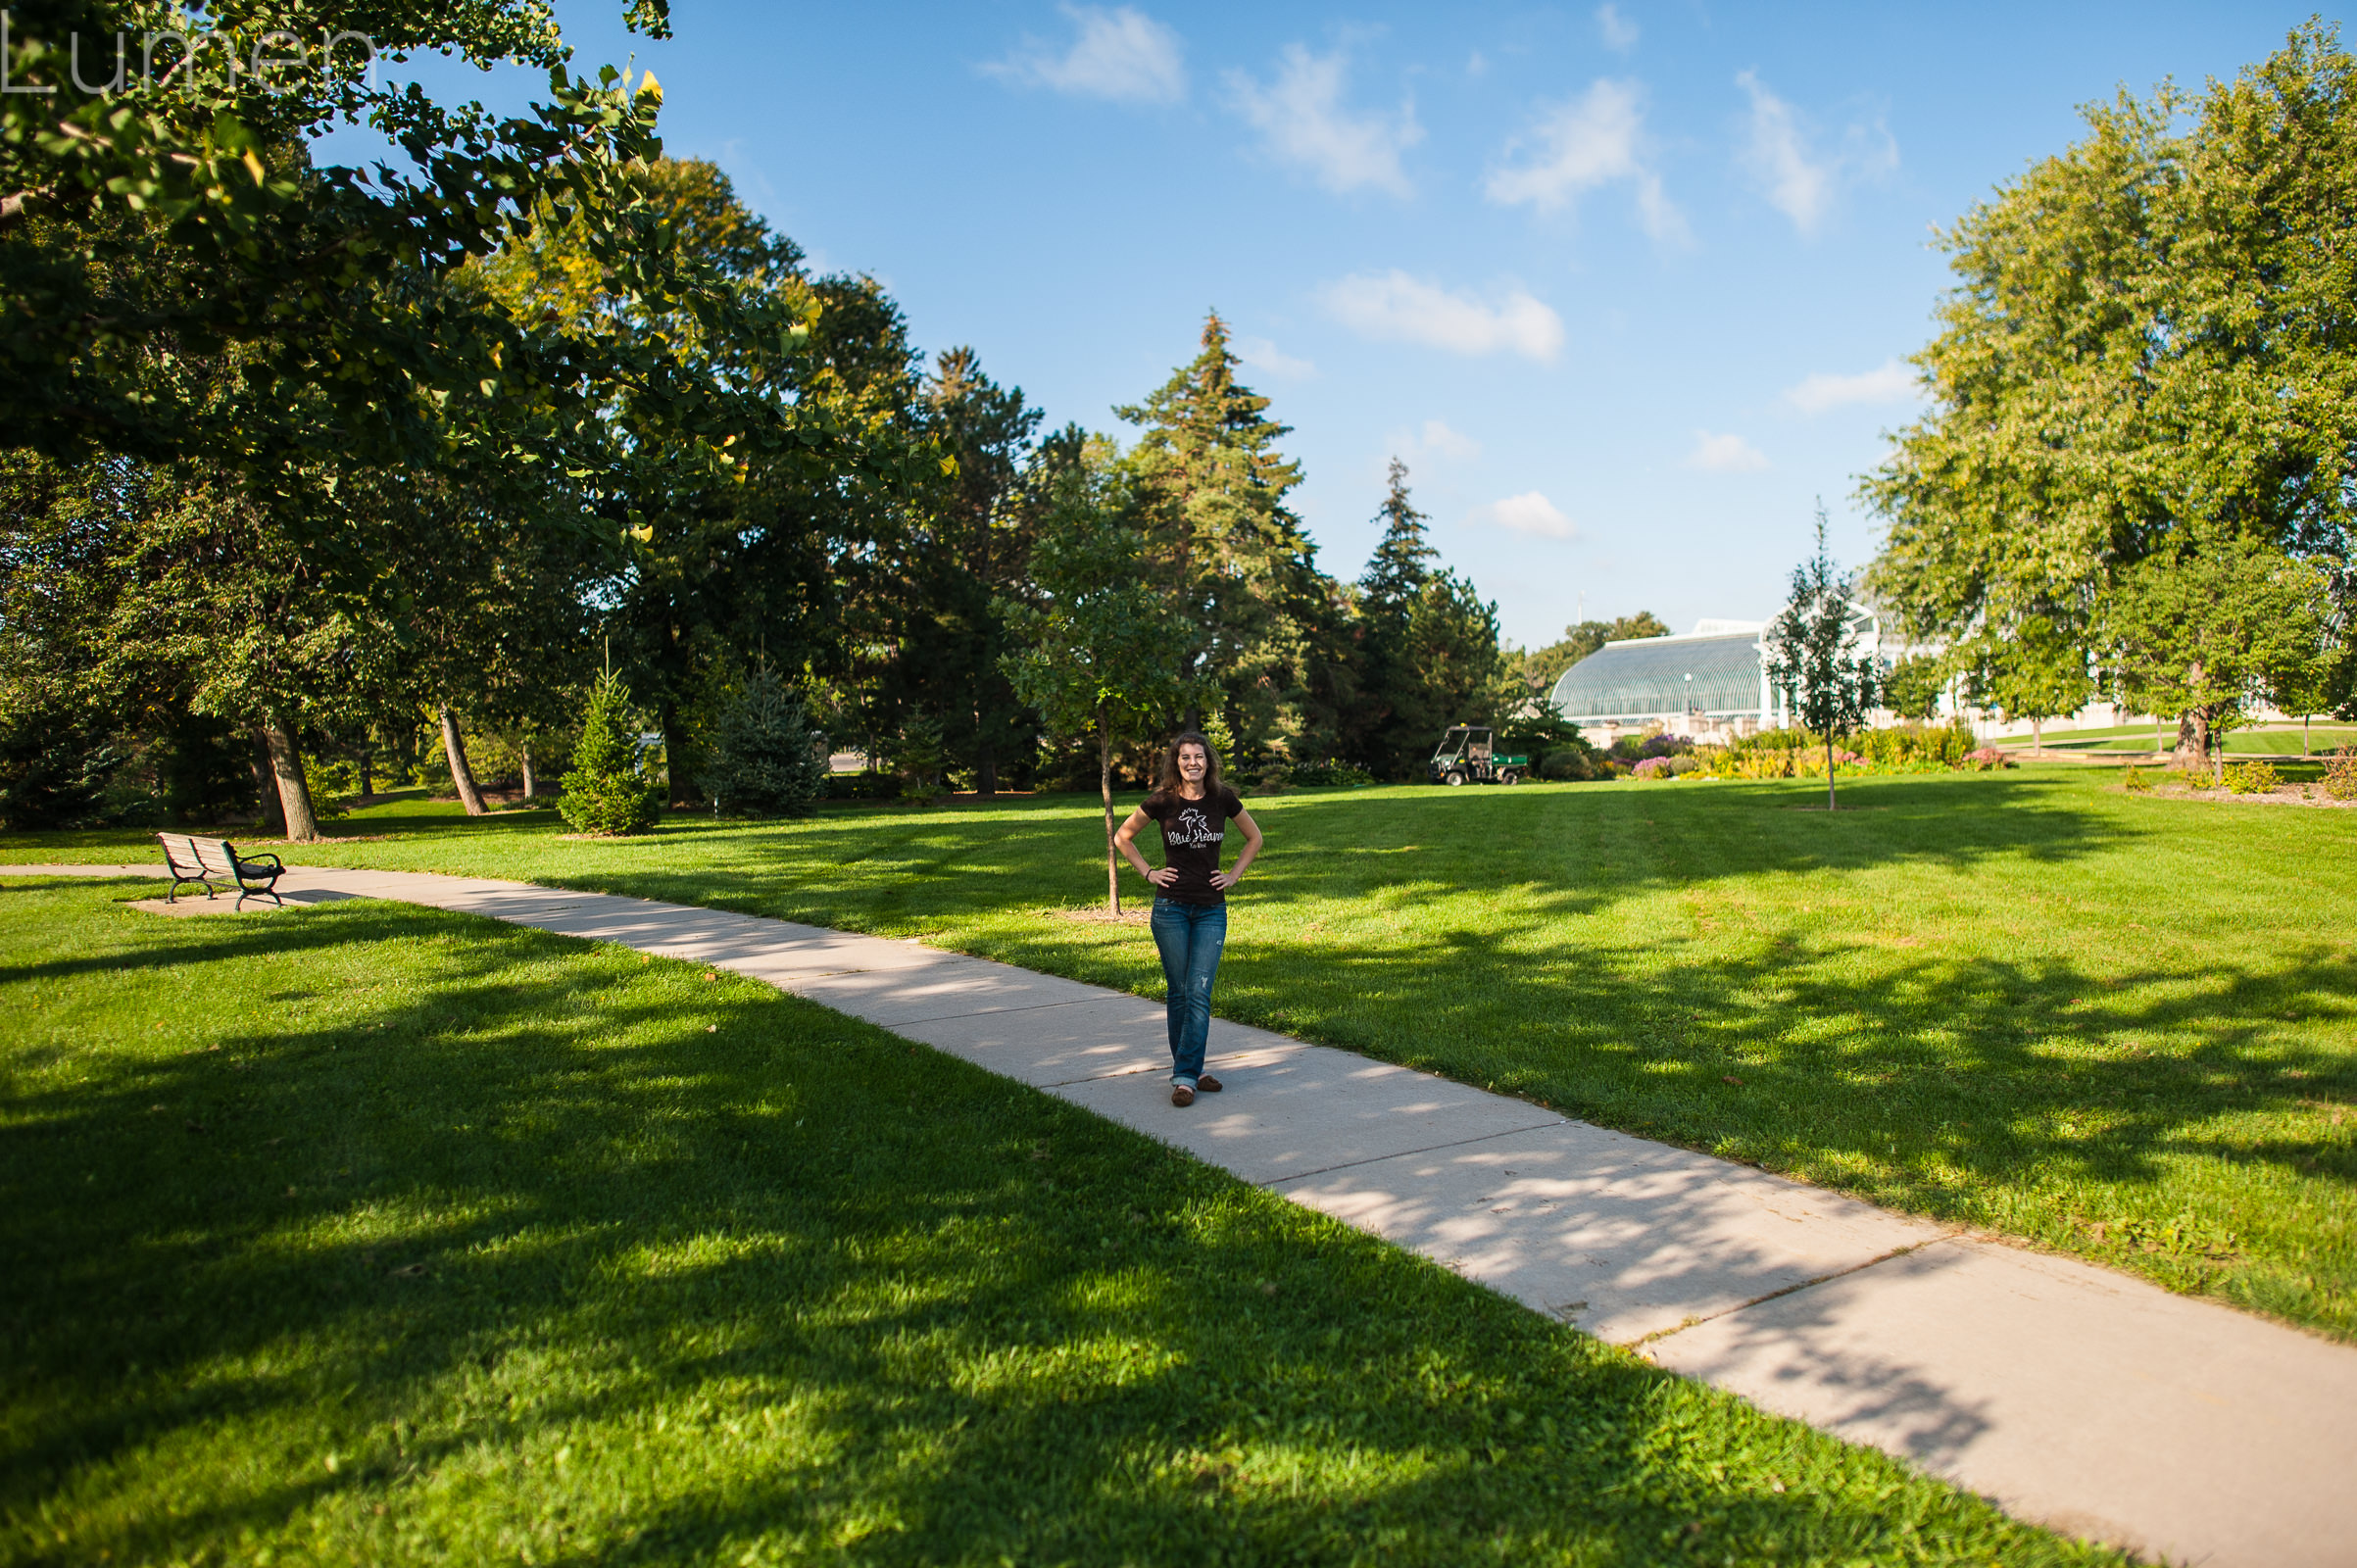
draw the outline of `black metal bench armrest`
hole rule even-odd
[[[276,854],[265,853],[257,856],[238,855],[237,858],[241,867],[251,867],[262,870],[283,871],[285,865]]]

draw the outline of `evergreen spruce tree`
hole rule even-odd
[[[1199,355],[1139,405],[1115,412],[1145,431],[1128,461],[1150,562],[1171,584],[1180,624],[1189,629],[1181,674],[1188,685],[1209,684],[1245,757],[1292,736],[1334,729],[1330,681],[1316,663],[1334,645],[1339,604],[1333,583],[1316,567],[1315,550],[1285,501],[1301,472],[1275,445],[1290,429],[1267,416],[1270,400],[1240,384],[1226,327],[1215,312],[1206,318]]]
[[[1412,506],[1405,464],[1394,457],[1388,469],[1386,498],[1377,514],[1386,531],[1359,581],[1360,716],[1354,759],[1382,778],[1409,778],[1450,723],[1489,722],[1500,716],[1503,668],[1495,605],[1483,603],[1470,580],[1438,565],[1439,553],[1426,539],[1427,516]]]
[[[1390,462],[1387,476],[1387,496],[1376,516],[1385,526],[1384,534],[1360,580],[1362,612],[1371,615],[1387,611],[1398,612],[1415,597],[1431,575],[1439,552],[1426,539],[1427,515],[1413,507],[1406,482],[1409,469],[1396,455]]]
[[[811,728],[803,700],[765,666],[759,669],[720,712],[712,743],[712,764],[698,779],[716,815],[775,816],[804,814],[824,790],[829,767],[822,738]]]
[[[562,814],[578,832],[600,836],[625,836],[650,830],[658,819],[662,788],[643,770],[627,688],[610,670],[594,685],[584,717],[582,734],[574,750],[572,769],[563,777]]]

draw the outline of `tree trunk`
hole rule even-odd
[[[530,746],[528,741],[519,746],[521,768],[522,793],[524,800],[532,800],[538,795]]]
[[[285,820],[270,760],[270,747],[263,726],[258,723],[252,726],[253,752],[250,758],[257,785],[260,809],[257,830],[263,837],[285,838]]]
[[[2043,747],[2042,742],[2042,717],[2033,717],[2033,734],[2034,738],[2033,755],[2034,760],[2042,760]]]
[[[466,758],[463,736],[456,715],[446,704],[438,708],[447,759],[458,794],[467,816],[486,815],[487,808]]]
[[[1829,811],[1837,809],[1835,771],[1836,766],[1834,742],[1832,733],[1829,729],[1826,745],[1828,771]]]
[[[1105,826],[1108,888],[1108,910],[1117,916],[1121,911],[1114,836],[1115,830],[1110,785],[1109,755],[1109,733],[1102,708],[1099,716],[1100,742],[1100,773]]]
[[[661,723],[665,755],[666,780],[666,797],[672,808],[682,808],[694,806],[698,796],[687,765],[688,741],[675,705],[666,703],[661,710]]]
[[[363,747],[358,758],[360,796],[364,803],[373,795],[373,747]]]
[[[2191,709],[2180,714],[2177,743],[2172,758],[2182,766],[2208,766],[2210,739],[2207,710]]]
[[[994,752],[989,740],[980,709],[977,704],[974,710],[978,753],[976,768],[977,794],[982,797],[993,797],[997,791],[997,776]]]
[[[275,780],[276,792],[285,824],[285,838],[291,842],[311,843],[321,839],[296,740],[290,728],[274,718],[266,718],[263,727]]]
[[[2310,745],[2310,721],[2313,715],[2303,714],[2303,744],[2302,757],[2303,760],[2308,760],[2312,755]]]

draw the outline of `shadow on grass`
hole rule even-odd
[[[879,1562],[1351,1560],[1686,1560],[1887,1554],[2072,1561],[2083,1553],[2007,1526],[1984,1505],[1599,1348],[1448,1276],[1056,1102],[747,982],[711,987],[611,951],[419,909],[347,904],[265,921],[181,921],[86,937],[91,955],[34,955],[21,930],[0,980],[19,999],[83,984],[89,957],[145,965],[142,996],[217,1002],[216,1049],[156,1050],[143,1006],[119,1039],[74,1042],[69,1071],[13,1072],[0,1143],[0,1298],[9,1343],[0,1511],[37,1557],[118,1560],[276,1543],[333,1561],[446,1560],[526,1550],[538,1561],[750,1560],[838,1551]],[[283,1009],[369,985],[334,1021],[305,1022]],[[260,953],[306,955],[293,979]]]

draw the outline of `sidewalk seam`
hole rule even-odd
[[[1753,1307],[1837,1280],[1867,1271],[1888,1262],[1967,1235],[1967,1228],[1958,1227],[1915,1243],[1911,1243],[1861,1262],[1795,1283],[1710,1313],[1691,1316],[1671,1327],[1657,1330],[1626,1343],[1621,1348],[1644,1353],[1644,1348]]]
[[[1272,1190],[1279,1183],[1290,1182],[1436,1152],[1447,1149],[1462,1148],[1502,1138],[1512,1137],[1550,1126],[1568,1124],[1569,1118],[1554,1116],[1547,1119],[1473,1137],[1377,1155],[1271,1178],[1253,1185]]]

